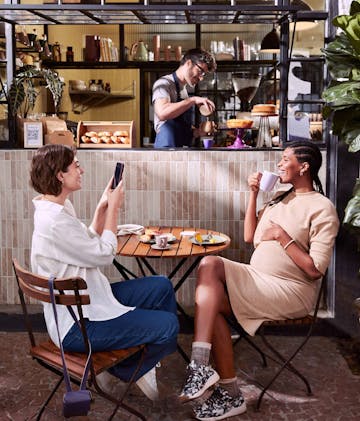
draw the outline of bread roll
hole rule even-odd
[[[93,137],[98,136],[97,132],[93,131],[89,131],[85,133],[85,136],[89,137],[89,138]]]
[[[103,136],[99,139],[101,139],[101,142],[109,144],[109,143],[113,143],[110,137],[111,136],[104,136],[106,135]]]
[[[129,135],[128,131],[124,130],[116,130],[118,131],[114,131],[113,135],[116,136],[124,137],[128,137]]]
[[[84,135],[80,137],[82,138],[81,139],[83,143],[91,143],[91,141],[90,137]]]
[[[99,137],[98,136],[94,136],[90,138],[91,142],[97,144],[97,143],[101,143],[101,141]]]

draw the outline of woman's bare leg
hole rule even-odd
[[[230,328],[223,315],[229,316],[232,313],[230,303],[225,288],[225,274],[224,265],[222,259],[216,256],[208,256],[203,258],[198,268],[195,298],[195,330],[194,341],[207,342],[212,344],[212,352],[216,368],[221,378],[228,378],[235,377],[235,373],[233,361],[233,352]]]

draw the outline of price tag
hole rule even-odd
[[[24,148],[34,148],[41,147],[43,144],[43,129],[42,122],[24,122]]]

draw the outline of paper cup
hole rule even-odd
[[[271,191],[274,187],[279,178],[278,174],[272,172],[266,171],[264,171],[261,178],[260,183],[260,188],[262,191],[267,192]]]

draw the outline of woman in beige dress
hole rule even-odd
[[[293,185],[290,190],[276,193],[273,199],[257,214],[257,198],[262,174],[258,172],[250,175],[248,179],[250,194],[244,222],[244,241],[253,243],[255,248],[249,265],[217,256],[205,256],[199,265],[195,298],[195,332],[190,364],[180,399],[186,401],[200,397],[210,387],[218,383],[210,397],[200,406],[194,410],[197,420],[214,421],[238,415],[246,411],[246,405],[238,385],[234,367],[231,334],[226,317],[234,314],[238,322],[248,334],[253,335],[263,321],[306,316],[312,309],[315,301],[320,280],[328,266],[339,224],[335,207],[324,195],[318,172],[322,163],[322,156],[317,146],[308,141],[292,142],[284,151],[278,166],[280,183]],[[210,351],[213,357],[216,370],[209,365]]]

